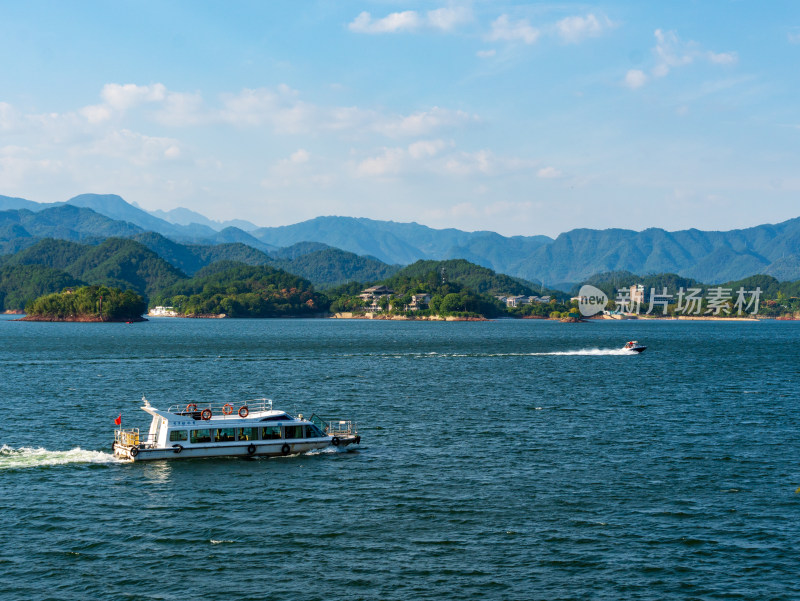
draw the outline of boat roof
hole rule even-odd
[[[142,410],[155,417],[159,417],[168,421],[168,427],[179,426],[212,425],[216,426],[239,427],[256,423],[276,421],[304,421],[301,415],[298,419],[281,410],[272,409],[272,401],[268,399],[259,399],[247,401],[240,403],[236,406],[232,403],[226,403],[222,405],[189,403],[185,406],[170,406],[168,410],[161,410],[151,405],[147,399],[143,397]],[[212,411],[210,419],[195,419],[195,416],[206,410]],[[244,417],[239,416],[239,408],[247,407],[248,414]]]

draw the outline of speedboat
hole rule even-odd
[[[639,344],[638,341],[628,341],[623,348],[623,350],[639,353],[643,352],[647,347]]]
[[[141,438],[138,428],[122,429],[121,416],[114,421],[121,427],[116,429],[112,449],[113,454],[120,459],[139,461],[212,457],[252,457],[285,456],[328,447],[342,447],[352,444],[358,445],[361,441],[355,422],[348,420],[326,420],[316,415],[307,420],[300,414],[295,417],[283,411],[273,409],[271,399],[259,399],[244,401],[236,407],[231,403],[220,405],[194,403],[172,406],[165,410],[154,408],[144,396],[141,409],[153,417],[146,437]]]

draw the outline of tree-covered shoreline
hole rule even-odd
[[[31,321],[58,321],[105,322],[144,321],[143,315],[147,310],[147,305],[141,296],[130,290],[123,291],[119,289],[102,286],[85,286],[74,289],[67,289],[62,292],[44,295],[29,303],[25,308],[26,316],[22,320]]]
[[[0,310],[16,312],[49,294],[90,285],[131,291],[141,296],[149,307],[168,306],[171,314],[187,317],[323,317],[331,314],[406,319],[473,318],[508,318],[575,319],[577,302],[568,300],[579,292],[577,287],[570,294],[502,274],[460,258],[443,261],[422,260],[402,268],[370,263],[360,264],[349,254],[312,245],[299,245],[271,258],[266,255],[244,255],[245,245],[233,245],[204,249],[216,256],[237,257],[209,263],[189,276],[134,240],[107,239],[90,245],[60,240],[44,240],[16,254],[0,257]],[[796,318],[800,313],[800,282],[781,282],[770,276],[760,275],[713,287],[761,289],[759,317]],[[610,311],[618,293],[636,283],[659,293],[666,286],[676,298],[678,289],[701,288],[706,295],[712,286],[673,274],[638,275],[628,272],[611,272],[595,275],[587,281],[608,293]],[[365,281],[353,281],[331,288],[290,272],[291,262],[300,260],[292,253],[299,253],[304,270],[324,275],[331,282],[350,273],[361,273]],[[365,289],[381,285],[390,292],[372,296],[364,293]],[[198,252],[196,247],[174,245],[173,252]],[[59,320],[69,313],[66,309],[50,307]],[[271,260],[271,264],[252,265],[240,260]],[[679,312],[675,303],[667,306],[667,315],[674,316]],[[330,265],[343,261],[341,270],[331,272]],[[704,313],[709,305],[704,300],[700,310]],[[367,272],[377,276],[375,280],[366,278]],[[44,319],[31,313],[31,319]]]

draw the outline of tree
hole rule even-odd
[[[460,294],[450,293],[444,297],[440,305],[440,312],[443,314],[448,314],[464,310],[464,300]]]

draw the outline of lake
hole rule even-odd
[[[4,599],[188,599],[286,600],[529,599],[799,599],[797,546],[800,536],[800,466],[798,462],[800,323],[767,321],[758,323],[633,321],[568,324],[547,321],[433,322],[326,320],[196,320],[163,318],[137,324],[26,323],[0,319],[0,388],[6,418],[0,421],[0,597]],[[138,409],[144,394],[155,407],[192,401],[233,402],[267,395],[280,410],[354,418],[363,438],[360,448],[268,459],[191,460],[132,464],[115,461],[110,452],[115,419],[121,412],[124,426],[147,429],[150,417]],[[617,350],[631,338],[649,346],[642,355],[622,355]]]

